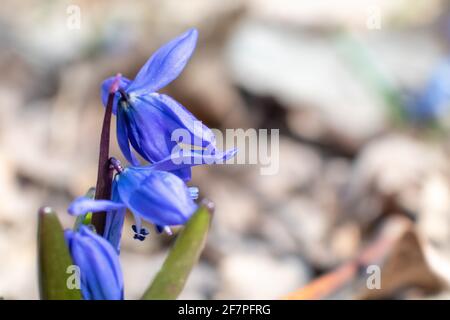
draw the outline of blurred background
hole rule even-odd
[[[450,5],[444,0],[351,0],[331,1],[262,0],[54,1],[3,1],[0,10],[0,297],[8,299],[38,299],[36,271],[36,211],[42,204],[54,207],[67,228],[74,222],[65,211],[71,200],[95,185],[99,136],[103,113],[99,92],[101,80],[120,72],[131,79],[156,48],[190,27],[198,28],[200,36],[196,52],[181,77],[164,89],[213,129],[280,129],[279,173],[267,176],[260,175],[260,165],[232,165],[195,168],[192,184],[200,187],[200,194],[216,202],[216,213],[201,262],[195,267],[181,298],[198,299],[267,299],[285,297],[295,298],[394,299],[450,298],[450,170],[448,158],[450,151]],[[143,243],[132,239],[131,222],[126,223],[121,256],[125,277],[125,297],[138,299],[161,265],[173,238],[153,232]],[[372,290],[367,284],[373,264],[381,269],[381,288]],[[79,29],[72,21],[78,7],[80,15]],[[113,154],[121,156],[113,136]]]

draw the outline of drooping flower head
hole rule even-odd
[[[121,174],[116,175],[114,182],[117,186],[120,201],[125,204],[128,208],[138,216],[157,225],[180,225],[185,223],[190,217],[197,207],[192,198],[189,189],[182,180],[172,173],[145,168],[137,167],[130,167],[125,169]]]
[[[84,300],[120,300],[124,298],[124,294],[123,277],[117,252],[115,250],[107,240],[96,234],[84,225],[79,228],[78,232],[70,230],[65,230],[65,238],[69,248],[70,253],[74,262],[80,269],[81,290]]]
[[[185,224],[198,207],[194,201],[198,196],[198,188],[187,186],[184,181],[172,172],[188,167],[184,165],[176,165],[170,157],[153,165],[137,167],[132,166],[124,169],[119,165],[116,166],[118,171],[113,181],[112,194],[111,200],[94,200],[87,197],[79,197],[68,207],[68,212],[73,215],[81,215],[91,212],[106,212],[106,224],[103,236],[120,252],[120,241],[127,207],[134,216],[136,222],[133,228],[136,239],[143,240],[149,232],[140,225],[142,220],[152,223],[163,229],[168,226]],[[192,159],[192,162],[207,162],[209,158],[200,155],[201,159],[197,160]],[[212,157],[228,158],[234,154],[225,154],[227,155],[218,154]]]
[[[173,140],[172,133],[178,129],[184,129],[189,135],[190,145],[200,148],[209,148],[215,150],[215,137],[212,131],[204,125],[183,106],[167,95],[156,92],[178,77],[191,57],[196,45],[198,34],[197,29],[191,29],[172,40],[156,51],[140,70],[133,81],[122,76],[119,83],[119,89],[116,93],[113,107],[113,111],[117,118],[117,137],[119,145],[126,159],[135,166],[139,163],[132,149],[148,161],[152,163],[158,162],[170,155],[172,151],[181,141]],[[110,86],[116,80],[112,76],[102,83],[102,101],[106,105]],[[185,168],[183,180],[190,180],[190,168]]]
[[[182,150],[169,156],[158,162],[147,166],[133,166],[123,169],[119,161],[114,158],[110,159],[117,172],[113,182],[111,200],[95,200],[88,197],[79,197],[72,202],[68,209],[69,214],[76,216],[98,212],[107,212],[104,236],[119,252],[123,225],[127,207],[133,213],[136,223],[133,227],[135,234],[134,238],[142,241],[149,232],[140,225],[142,219],[155,225],[159,231],[164,230],[169,231],[168,226],[185,224],[197,207],[194,201],[198,198],[199,189],[195,187],[188,187],[179,176],[179,172],[197,165],[208,164],[228,160],[236,154],[237,150],[233,149],[226,152],[219,152],[209,155],[204,153],[187,150]]]

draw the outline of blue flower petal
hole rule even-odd
[[[186,182],[191,180],[191,168],[192,166],[208,164],[223,164],[226,160],[230,159],[236,155],[238,149],[230,149],[224,152],[216,150],[195,151],[190,149],[179,149],[174,150],[171,155],[153,164],[134,168],[136,170],[145,170],[152,169],[162,171],[168,171],[174,174]]]
[[[126,125],[129,142],[130,142],[133,148],[138,154],[143,155],[145,154],[140,145],[140,142],[139,137],[141,137],[141,131],[139,127],[137,127],[136,123],[135,115],[131,108],[129,108],[125,110],[126,120]]]
[[[127,110],[129,139],[131,141],[134,148],[144,159],[150,162],[155,162],[169,154],[175,143],[170,141],[170,134],[172,129],[176,127],[176,123],[165,115],[161,110],[157,109],[140,99],[134,102],[133,107]]]
[[[127,117],[126,112],[123,108],[119,108],[116,119],[117,140],[120,148],[124,156],[131,164],[135,165],[139,165],[139,161],[136,157],[132,152],[130,148],[129,138],[129,134],[127,126]]]
[[[148,168],[147,170],[131,167],[124,170],[118,177],[118,189],[121,199],[131,211],[149,222],[160,225],[175,225],[184,224],[195,211],[197,206],[191,198],[189,190],[183,181],[173,174],[166,172],[158,171]]]
[[[105,229],[103,235],[104,238],[109,241],[116,250],[119,255],[120,251],[120,242],[126,213],[126,209],[124,205],[123,206],[114,211],[108,212],[106,216]],[[112,190],[112,202],[120,202],[120,199],[117,188],[117,184],[114,180]]]
[[[127,114],[128,134],[134,148],[143,158],[150,162],[157,162],[169,156],[179,143],[189,146],[194,146],[200,148],[215,148],[215,137],[212,131],[195,118],[192,114],[181,105],[166,95],[154,94],[137,97],[132,101],[132,105],[125,111]]]
[[[156,162],[166,157],[176,145],[176,141],[171,141],[171,134],[175,129],[179,127],[176,121],[165,114],[164,111],[155,107],[145,100],[139,98],[133,102],[133,106],[126,110],[127,114],[128,135],[134,149],[146,160],[150,162]]]
[[[224,152],[216,151],[213,153],[199,151],[195,151],[187,149],[180,149],[174,152],[169,156],[156,163],[150,165],[154,170],[169,171],[179,170],[185,168],[189,168],[193,166],[207,164],[222,164],[227,160],[235,156],[237,152],[237,149],[231,149]],[[150,167],[148,166],[143,166],[142,168]]]
[[[164,226],[156,225],[155,226],[155,227],[158,233],[161,234],[164,230]]]
[[[74,232],[71,230],[65,230],[65,238],[74,263],[80,268],[81,284],[81,290],[84,299],[95,300],[118,300],[123,299],[123,278],[118,256],[111,244],[103,238],[97,235],[85,226],[81,226],[79,232]]]
[[[116,75],[108,78],[104,80],[101,86],[101,97],[103,105],[106,107],[109,94],[109,91],[111,86],[116,79]],[[130,80],[125,77],[121,76],[119,82],[119,86],[125,90],[126,90],[131,82],[131,80]],[[113,114],[117,114],[117,104],[120,97],[120,93],[116,92],[115,99],[113,106],[113,111],[112,109]]]
[[[114,201],[106,200],[96,200],[86,197],[78,197],[71,203],[68,209],[69,214],[76,216],[85,214],[89,212],[98,212],[115,210],[119,210],[125,208],[123,204]]]
[[[176,175],[177,176],[185,182],[187,182],[191,180],[192,176],[192,171],[190,167],[184,167],[186,168],[182,168],[174,170],[170,170],[171,173]]]
[[[196,29],[189,29],[189,30],[166,44],[156,51],[139,71],[134,80],[127,90],[128,93],[139,95],[156,91],[160,89],[178,77],[184,68],[191,56],[195,48],[198,36],[198,33]]]
[[[155,93],[151,96],[155,99],[154,103],[158,108],[162,110],[177,122],[180,126],[180,128],[188,130],[191,135],[190,138],[190,145],[203,148],[212,147],[216,148],[216,139],[214,133],[182,105],[168,95]]]
[[[99,212],[106,211],[106,219],[105,230],[103,234],[103,237],[110,242],[119,254],[120,248],[120,241],[126,209],[125,205],[120,202],[116,186],[113,183],[112,200],[96,200],[85,197],[80,197],[74,200],[70,205],[67,211],[72,215],[78,216],[90,212]]]

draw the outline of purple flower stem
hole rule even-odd
[[[112,114],[112,110],[115,93],[111,90],[108,97],[107,106],[105,111],[101,134],[98,168],[98,172],[96,188],[95,199],[99,200],[103,199],[107,200],[111,199],[112,183],[114,169],[110,165],[109,158],[110,136],[110,126]],[[103,235],[105,227],[106,217],[106,212],[99,212],[92,215],[92,221],[91,221],[99,235]]]

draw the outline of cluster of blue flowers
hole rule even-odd
[[[159,48],[139,71],[133,81],[119,75],[104,80],[101,89],[103,103],[106,107],[110,94],[114,95],[112,111],[117,121],[117,140],[123,155],[131,165],[123,168],[117,159],[112,159],[110,164],[116,171],[112,184],[111,199],[96,200],[86,197],[79,197],[70,205],[68,212],[76,217],[87,213],[106,212],[106,221],[103,234],[97,234],[91,226],[82,225],[76,230],[66,230],[65,235],[74,263],[79,266],[81,275],[81,289],[84,299],[123,299],[123,280],[119,261],[120,241],[127,208],[133,215],[136,223],[133,227],[134,239],[143,240],[150,233],[140,222],[144,220],[155,225],[158,231],[170,232],[170,226],[185,224],[197,208],[198,188],[186,186],[191,177],[191,166],[200,164],[221,163],[235,155],[236,149],[223,152],[216,150],[214,133],[204,125],[198,125],[199,121],[185,108],[169,96],[155,92],[178,77],[190,58],[195,48],[198,34],[196,29],[191,29]],[[180,141],[173,141],[172,133],[178,129],[183,129],[193,143],[186,147],[179,148]],[[137,154],[151,164],[140,165]]]
[[[408,104],[408,108],[407,110],[412,119],[418,121],[424,121],[437,120],[448,115],[450,111],[450,58],[446,58],[446,59],[438,63],[427,82],[424,88],[414,96]]]

